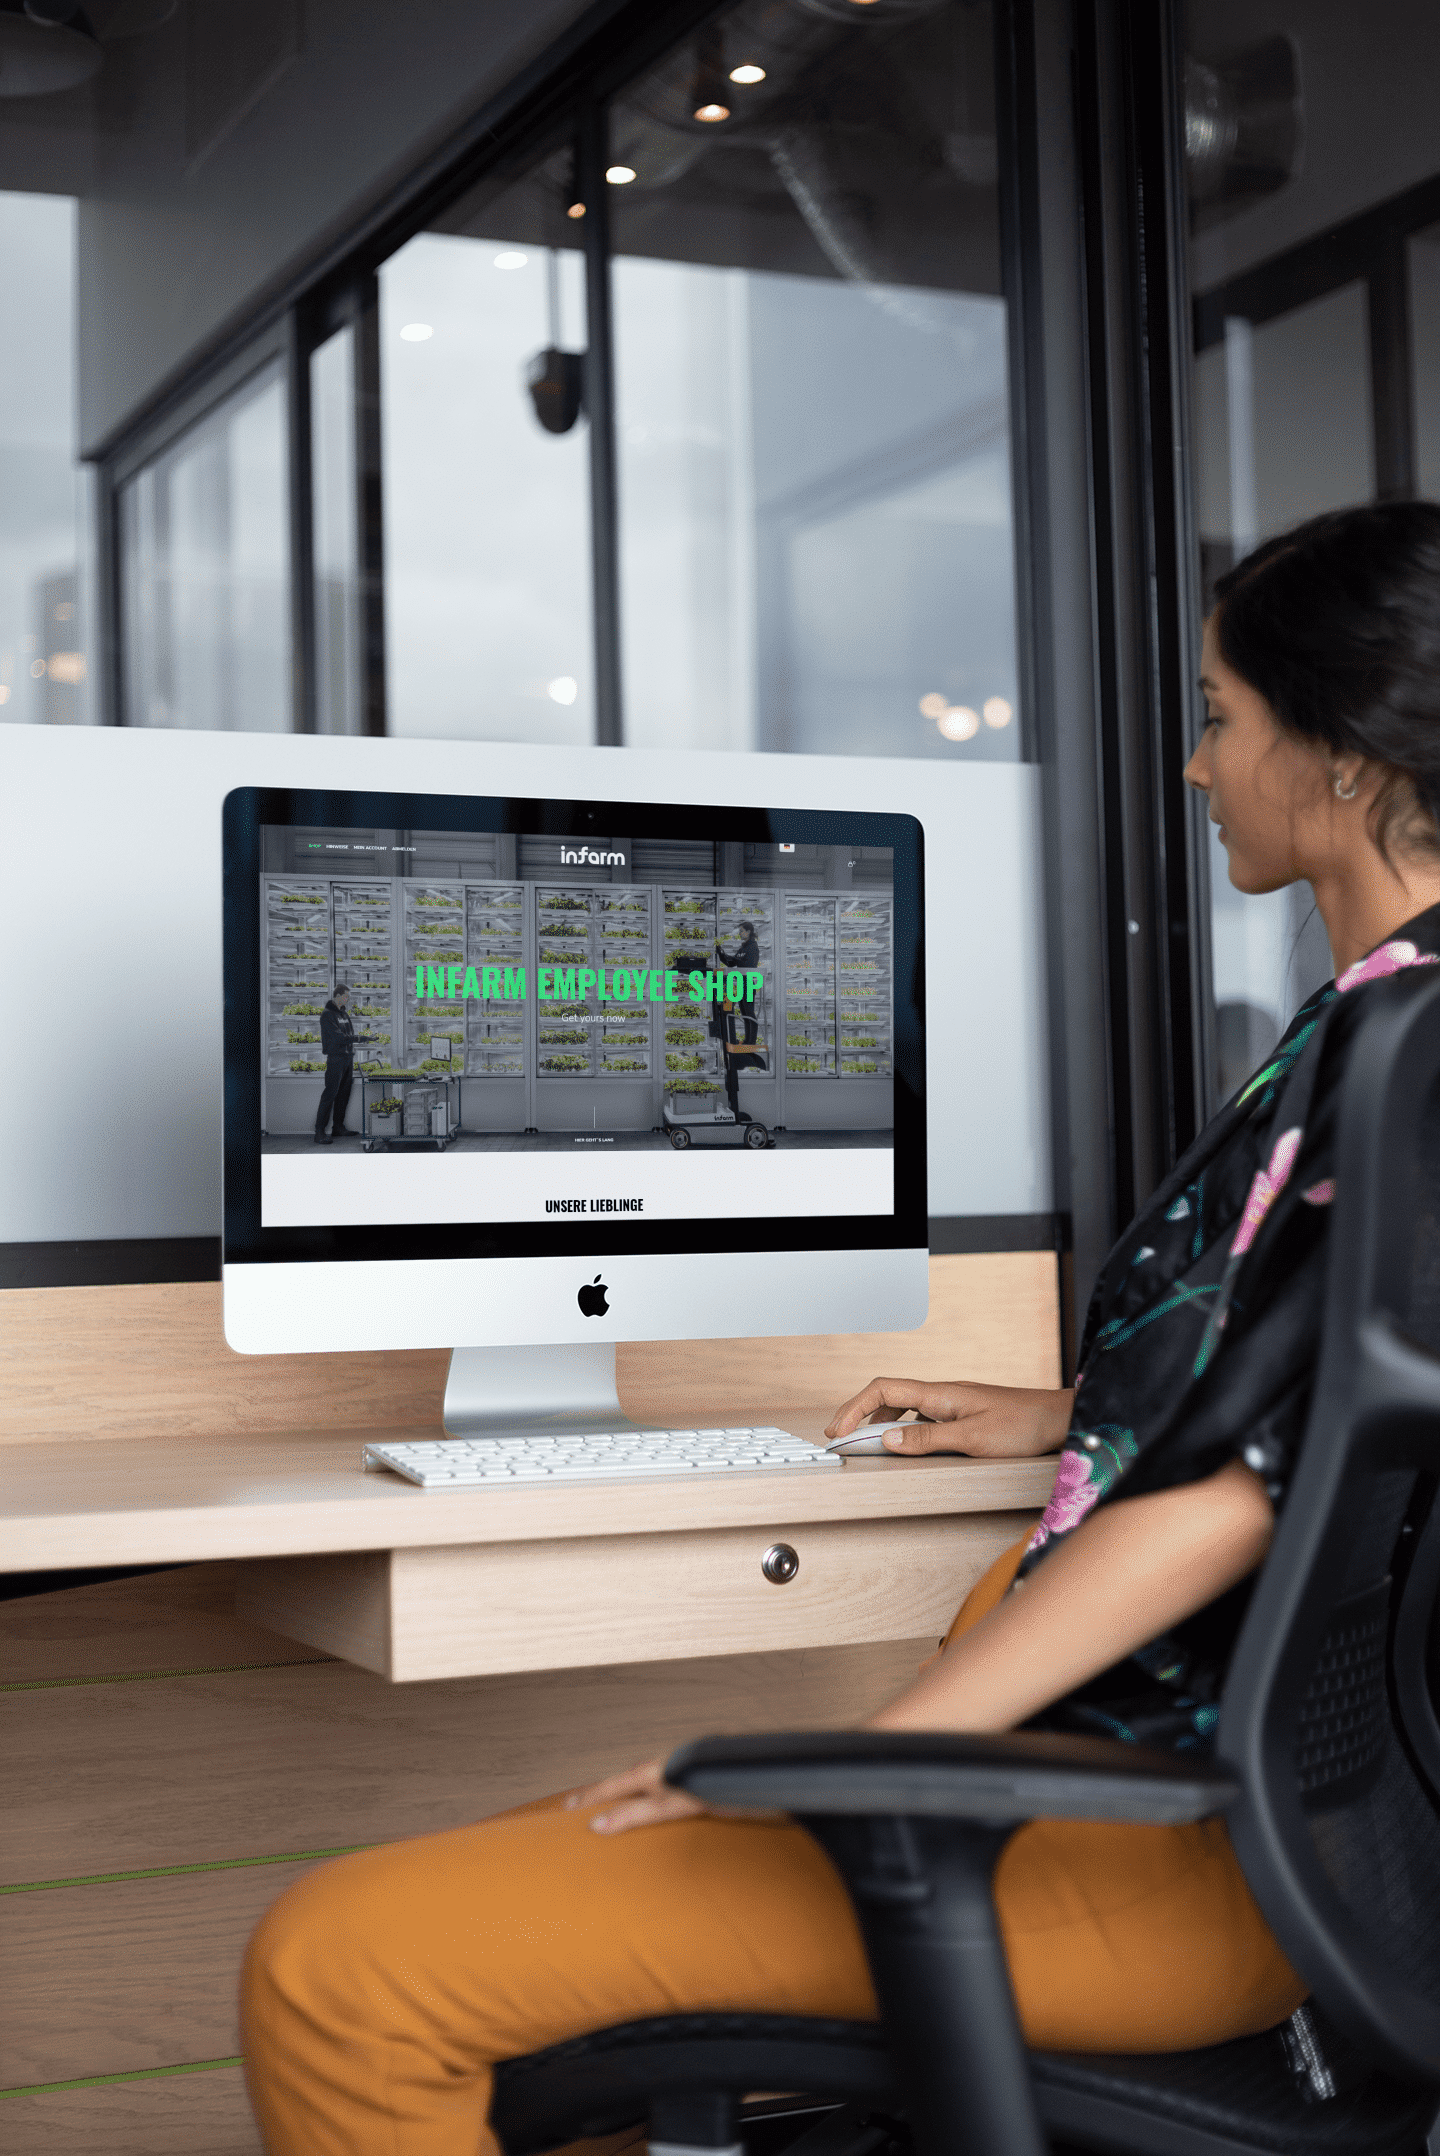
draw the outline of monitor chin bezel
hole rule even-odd
[[[225,1267],[380,1265],[482,1260],[498,1267],[517,1260],[923,1250],[928,1238],[924,1029],[923,831],[915,817],[865,812],[296,788],[244,787],[229,792],[223,806],[224,1081],[223,1250]],[[877,1214],[675,1220],[265,1228],[261,1224],[261,983],[259,911],[256,904],[264,827],[289,824],[338,829],[423,830],[586,839],[617,831],[640,838],[831,846],[888,846],[894,854],[893,1030],[895,1211]]]

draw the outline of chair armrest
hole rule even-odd
[[[1034,1818],[1182,1825],[1226,1809],[1240,1791],[1232,1775],[1211,1763],[1109,1739],[1027,1732],[966,1736],[924,1732],[844,1731],[699,1739],[679,1749],[666,1763],[665,1780],[716,1806],[781,1810],[799,1815],[920,1816],[1016,1825]]]

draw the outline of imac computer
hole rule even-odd
[[[255,1353],[447,1347],[453,1351],[444,1422],[451,1433],[624,1425],[613,1381],[616,1341],[909,1329],[928,1307],[922,833],[915,819],[891,814],[247,787],[224,801],[224,1325],[231,1347]]]

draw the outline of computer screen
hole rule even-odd
[[[611,1338],[796,1330],[793,1282],[780,1325],[764,1279],[785,1256],[875,1252],[867,1310],[889,1307],[882,1257],[926,1245],[921,828],[909,817],[702,806],[240,789],[225,802],[225,1247],[227,1332],[234,1300],[275,1310],[319,1290],[307,1344],[332,1345],[339,1306],[362,1292],[356,1267],[378,1270],[375,1344],[511,1339],[527,1266],[563,1266],[577,1284],[517,1337],[581,1339],[586,1315],[612,1324]],[[731,1314],[670,1308],[708,1292],[718,1259]]]

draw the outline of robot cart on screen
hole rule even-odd
[[[732,1113],[723,1097],[710,1094],[669,1092],[665,1095],[662,1106],[663,1128],[673,1148],[681,1152],[693,1144],[712,1145],[741,1144],[751,1150],[773,1146],[774,1141],[765,1125],[752,1120],[742,1122]]]
[[[428,1077],[361,1074],[362,1148],[365,1152],[412,1150],[446,1151],[461,1133],[461,1075]],[[378,1115],[369,1107],[368,1092],[373,1085],[397,1096],[400,1102],[399,1111]],[[455,1087],[455,1105],[452,1113],[450,1087]]]

